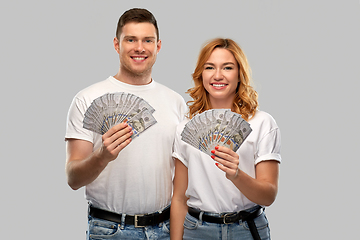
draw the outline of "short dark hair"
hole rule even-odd
[[[136,8],[126,10],[120,18],[118,22],[116,33],[116,37],[119,39],[120,36],[122,31],[123,26],[128,23],[133,22],[139,23],[148,22],[154,25],[154,26],[156,30],[157,40],[159,40],[159,32],[156,19],[152,13],[146,9]]]

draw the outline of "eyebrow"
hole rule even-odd
[[[226,65],[237,65],[235,63],[231,62],[226,62],[222,64],[223,66]],[[213,66],[216,64],[209,62],[207,62],[203,65],[213,65]]]
[[[137,38],[135,39],[139,38],[137,36],[127,35],[129,36],[124,36],[124,39],[133,38]],[[145,39],[156,39],[156,37],[150,36],[146,37],[143,38]]]

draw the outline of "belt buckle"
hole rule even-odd
[[[227,222],[226,219],[228,216],[231,217],[237,214],[235,213],[225,213],[223,216],[223,223],[226,224],[230,224],[233,222]]]
[[[144,215],[145,214],[141,214],[137,215],[134,215],[134,224],[135,228],[145,227],[146,226],[139,225],[138,222],[138,217],[143,217]]]

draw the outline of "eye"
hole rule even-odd
[[[211,66],[205,66],[204,70],[211,70],[215,68]]]
[[[228,66],[223,69],[227,70],[232,70],[234,68],[232,67]]]
[[[134,42],[134,39],[129,38],[129,39],[126,40],[131,43]]]
[[[154,41],[152,40],[145,40],[146,43],[152,43]]]

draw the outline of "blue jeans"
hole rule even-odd
[[[248,226],[247,222],[240,221],[232,224],[223,224],[211,223],[203,221],[192,216],[187,213],[184,223],[184,233],[183,238],[184,240],[201,239],[207,239],[205,240],[213,239],[230,240],[234,239],[249,240],[253,240],[250,230]],[[255,224],[257,228],[261,239],[264,240],[270,240],[270,231],[268,221],[264,211],[261,215],[254,219]],[[217,214],[210,214],[215,216]]]
[[[148,240],[163,239],[170,240],[169,227],[169,220],[163,222],[157,225],[137,228],[133,225],[127,225],[124,223],[120,224],[113,222],[100,219],[89,216],[87,236],[87,240],[101,240],[105,239],[109,240],[128,239],[141,239]]]

